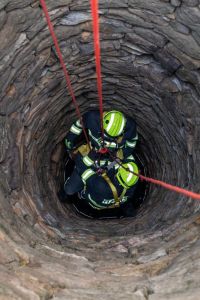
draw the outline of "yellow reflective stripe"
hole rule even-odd
[[[124,196],[121,200],[120,202],[123,203],[127,201],[128,200],[128,196]]]
[[[77,120],[76,122],[76,126],[83,128],[82,127],[80,120]]]
[[[65,141],[65,146],[68,148],[70,145],[70,140],[69,142],[66,138]]]
[[[88,203],[92,208],[97,210],[101,210],[103,208],[97,208],[96,206],[92,205],[91,201],[88,202]]]
[[[100,166],[101,166],[105,165],[107,161],[103,160],[100,161]]]
[[[105,208],[105,206],[102,206],[98,204],[92,199],[90,194],[88,194],[88,197],[89,199],[95,207],[101,209],[101,208]]]
[[[98,138],[94,137],[89,129],[89,135],[96,141],[99,146],[101,146],[101,143]]]
[[[90,166],[94,164],[94,161],[92,160],[87,156],[86,155],[83,159],[84,164],[88,166]]]
[[[118,145],[114,142],[111,142],[105,141],[105,146],[112,148],[116,148],[117,146]]]
[[[78,135],[82,132],[82,129],[79,128],[74,125],[72,125],[70,129],[70,133],[71,132]]]
[[[126,145],[132,148],[134,148],[136,145],[137,141],[132,142],[126,141]]]
[[[82,175],[83,176],[81,176],[83,181],[85,181],[90,177],[96,173],[91,169],[87,169]]]
[[[117,164],[114,166],[115,170],[117,170],[120,166],[121,165]]]
[[[131,155],[127,157],[127,160],[135,161],[135,159],[133,155]]]
[[[114,148],[118,147],[117,146],[117,144],[113,142],[111,142],[109,146],[109,147]]]

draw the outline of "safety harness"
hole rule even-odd
[[[125,187],[121,194],[119,198],[117,191],[117,190],[115,186],[110,179],[106,173],[105,171],[102,175],[102,176],[104,179],[108,184],[109,185],[112,192],[115,200],[115,204],[114,204],[110,206],[105,208],[105,209],[116,208],[120,207],[120,203],[124,196],[125,196],[127,190]]]
[[[101,122],[102,134],[103,146],[104,144],[104,139],[103,132],[104,132],[102,124],[103,124],[103,112],[102,91],[101,68],[100,60],[101,56],[100,48],[99,29],[98,0],[91,0],[91,7],[93,23],[94,41],[95,53],[96,67],[98,92],[99,96],[100,112]],[[69,75],[66,68],[65,64],[59,45],[58,40],[55,33],[54,28],[49,15],[47,6],[45,0],[40,0],[40,3],[44,12],[51,35],[53,39],[54,43],[64,74],[66,81],[67,86],[73,101],[76,111],[77,115],[83,124],[82,117],[80,113],[79,107],[77,104],[74,92],[71,83]],[[200,194],[169,184],[163,181],[148,177],[138,174],[138,176],[141,180],[161,186],[164,188],[197,200],[200,200]],[[86,132],[84,126],[83,127],[84,134],[89,147],[90,146],[88,137]],[[135,142],[127,144],[129,146],[135,146]]]
[[[118,208],[120,207],[120,203],[127,191],[127,188],[124,188],[121,195],[119,196],[116,188],[109,177],[105,171],[102,173],[100,173],[104,180],[106,181],[110,188],[112,192],[115,202],[114,204],[107,207],[97,208],[95,209],[105,209]],[[74,149],[73,153],[75,156],[78,152],[82,155],[83,159],[88,159],[88,167],[89,165],[89,159],[87,155],[89,154],[90,150],[89,146],[86,144],[84,144],[80,146],[75,150]],[[117,153],[117,158],[123,159],[123,153],[122,149],[119,149]],[[84,181],[85,181],[91,176],[95,174],[95,172],[89,172],[89,170],[86,170],[87,175],[85,174],[87,176]],[[121,136],[119,140],[118,138],[118,143],[121,142],[122,137]],[[95,163],[90,160],[91,165]],[[98,163],[99,163],[100,166],[100,160]]]

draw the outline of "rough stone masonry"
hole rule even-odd
[[[64,151],[63,138],[76,117],[74,108],[65,86],[63,74],[38,0],[0,0],[0,189],[0,299],[18,299],[37,300],[41,299],[100,300],[198,300],[200,293],[200,268],[199,239],[200,231],[199,202],[181,196],[151,185],[148,196],[135,218],[105,221],[90,220],[78,216],[70,206],[62,206],[56,195],[59,187],[58,178],[60,173]],[[100,0],[100,11],[103,93],[105,109],[115,108],[121,110],[136,119],[140,136],[140,148],[150,176],[200,193],[200,167],[200,4],[199,0]],[[90,9],[89,0],[46,0],[47,4],[72,82],[73,88],[82,113],[98,106]]]

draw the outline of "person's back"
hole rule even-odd
[[[121,112],[115,111],[105,112],[103,117],[104,137],[104,145],[102,138],[100,116],[99,111],[89,111],[83,115],[83,123],[85,128],[88,129],[89,138],[92,146],[96,151],[102,148],[108,148],[109,151],[114,152],[118,151],[119,149],[123,149],[123,157],[126,157],[130,155],[135,147],[138,139],[135,121],[131,117],[125,116]],[[75,145],[77,138],[82,132],[82,125],[78,119],[71,127],[69,132],[66,137],[65,142],[67,149],[71,150]]]
[[[102,209],[107,208],[112,205],[116,203],[116,201],[113,194],[112,187],[105,179],[102,174],[98,175],[97,174],[93,174],[87,181],[84,194],[84,197],[93,208]],[[121,204],[125,203],[127,200],[131,198],[134,194],[137,183],[137,182],[132,186],[128,188],[121,185],[120,185],[118,180],[116,177],[116,170],[112,169],[106,173],[107,179],[108,177],[110,182],[116,189],[116,190],[120,203]]]

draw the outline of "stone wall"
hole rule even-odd
[[[0,299],[100,299],[199,300],[199,223],[199,203],[152,185],[147,198],[135,219],[105,221],[89,220],[76,215],[69,206],[65,207],[61,205],[56,195],[58,188],[58,178],[63,152],[63,138],[76,117],[74,107],[68,94],[62,72],[39,2],[34,0],[0,0],[0,149],[0,216]],[[140,136],[140,148],[150,176],[199,192],[200,133],[199,126],[200,100],[199,95],[200,72],[200,5],[199,0],[101,0],[100,7],[103,93],[105,109],[115,108],[121,110],[136,119]],[[46,0],[47,4],[82,113],[98,106],[91,21],[89,1],[81,0]]]

